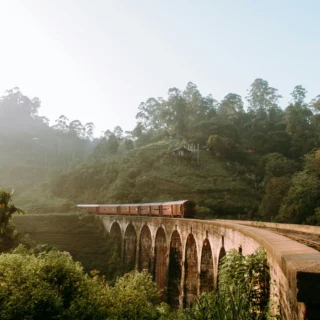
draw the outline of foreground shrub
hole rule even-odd
[[[83,268],[80,263],[73,261],[69,253],[52,250],[36,253],[21,246],[11,254],[0,254],[0,319],[93,319],[159,319],[160,313],[157,308],[159,295],[155,284],[147,273],[139,273],[135,272],[118,279],[114,287],[109,286],[97,272],[92,272],[90,276],[84,273]]]

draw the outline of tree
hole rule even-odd
[[[85,135],[86,139],[92,140],[93,138],[93,134],[95,126],[94,123],[90,122],[88,124],[87,122],[84,126]]]
[[[306,105],[302,105],[298,103],[294,103],[296,104],[291,104],[286,108],[284,118],[286,126],[286,130],[288,134],[292,135],[296,135],[300,136],[310,130],[310,122],[311,124],[310,117],[312,116],[312,112]]]
[[[12,203],[12,199],[13,191],[9,192],[7,192],[2,188],[0,188],[0,234],[4,233],[8,225],[11,218],[14,213],[24,213],[24,211],[18,208]]]
[[[182,96],[186,103],[187,119],[187,124],[190,135],[194,123],[199,123],[197,122],[203,121],[215,115],[216,109],[217,101],[213,99],[211,95],[207,96],[208,97],[203,97],[195,84],[189,81],[185,90],[183,91]]]
[[[170,88],[168,92],[169,96],[167,101],[162,104],[165,107],[161,110],[164,119],[167,126],[171,132],[183,137],[187,133],[188,127],[188,113],[187,104],[180,90],[176,88]]]
[[[74,120],[70,122],[68,127],[68,131],[75,134],[80,138],[83,138],[85,134],[85,129],[82,124],[79,120]]]
[[[307,90],[300,85],[296,85],[291,95],[293,99],[293,104],[298,104],[302,105],[305,104],[305,100],[307,92]]]
[[[17,87],[10,90],[7,90],[4,95],[0,99],[0,132],[12,133],[23,132],[29,131],[33,129],[39,129],[39,127],[43,128],[45,126],[41,119],[37,116],[40,105],[40,100],[36,98],[31,99],[21,93],[20,89]]]
[[[261,158],[259,162],[258,169],[260,171],[260,175],[266,185],[271,178],[278,177],[291,177],[294,173],[298,171],[299,167],[298,163],[292,160],[287,158],[279,153],[270,153],[265,156]]]
[[[2,96],[0,100],[2,107],[6,109],[6,112],[17,112],[17,110],[23,111],[26,114],[34,118],[38,113],[38,108],[40,107],[41,103],[39,99],[40,98],[35,98],[31,99],[21,93],[20,89],[17,87],[14,88],[6,91],[4,96]]]
[[[277,106],[279,98],[283,97],[278,94],[278,90],[272,87],[270,87],[267,81],[259,78],[260,79],[255,79],[253,83],[251,84],[251,88],[247,97],[250,109],[256,112],[259,111],[266,111],[272,107]]]
[[[138,122],[142,124],[144,128],[148,130],[151,129],[159,129],[162,125],[161,126],[160,109],[161,104],[157,99],[153,98],[149,98],[146,102],[141,102],[138,109],[139,111],[136,116],[136,119],[138,119]]]
[[[296,104],[291,104],[286,108],[284,117],[284,121],[286,125],[286,132],[292,137],[291,148],[289,151],[290,155],[295,158],[298,158],[302,156],[306,153],[311,151],[318,144],[317,133],[318,128],[317,121],[320,120],[313,116],[312,112],[306,104],[294,103]]]
[[[274,177],[270,178],[266,184],[265,189],[265,193],[259,207],[259,214],[263,219],[263,221],[273,221],[275,217],[279,214],[279,210],[284,197],[285,197],[290,187],[290,179],[284,176],[282,177]]]
[[[156,283],[152,281],[152,276],[146,271],[139,273],[135,271],[127,274],[117,280],[113,289],[112,290],[112,305],[111,314],[113,315],[112,319],[116,319],[120,320],[125,319],[159,319],[159,311],[154,307],[158,304],[160,296]]]
[[[0,319],[57,319],[61,318],[86,319],[100,319],[108,316],[106,308],[109,306],[109,289],[104,283],[91,278],[84,274],[82,266],[77,262],[73,262],[71,256],[66,252],[60,252],[53,250],[36,254],[31,251],[29,253],[24,247],[20,247],[12,254],[4,254],[0,256],[0,280],[1,284],[0,291],[0,303],[1,307],[0,314]]]
[[[24,211],[16,207],[12,202],[12,197],[13,191],[7,193],[4,189],[0,188],[0,253],[8,251],[17,245],[18,236],[13,225],[11,223],[12,215],[16,213],[24,213]]]
[[[66,116],[62,115],[57,119],[55,120],[56,124],[53,127],[53,129],[60,131],[63,133],[67,133],[69,130],[69,120]]]
[[[241,151],[240,151],[238,147],[234,141],[228,138],[219,136],[220,135],[212,135],[208,138],[207,145],[208,149],[212,151],[215,155],[220,156],[223,158],[231,160],[241,159],[242,157]]]
[[[121,127],[120,126],[116,126],[113,131],[113,133],[116,138],[119,142],[123,139],[123,131]]]
[[[231,93],[230,93],[224,97],[219,106],[218,113],[223,116],[225,116],[229,118],[236,118],[238,113],[242,113],[243,111],[243,104],[241,96],[237,94]]]
[[[94,157],[98,160],[107,159],[105,158],[111,155],[115,155],[117,153],[119,145],[119,141],[114,133],[115,132],[109,131],[111,130],[107,130],[104,132],[104,136],[96,146],[95,145],[94,152]]]
[[[277,221],[281,222],[300,223],[305,223],[308,218],[312,216],[315,212],[316,208],[320,207],[320,180],[314,175],[310,174],[306,171],[303,171],[296,174],[291,181],[292,185],[282,202],[277,220]]]
[[[318,113],[319,111],[320,113],[320,95],[317,96],[311,101],[310,106],[314,111]]]

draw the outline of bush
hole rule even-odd
[[[98,273],[93,271],[90,276],[84,273],[83,268],[80,263],[74,262],[68,252],[60,252],[47,246],[31,251],[20,245],[12,254],[0,254],[0,319],[80,319],[114,319],[159,319],[164,308],[157,309],[159,294],[155,284],[147,273],[139,273],[135,272],[118,279],[114,287],[110,287]]]

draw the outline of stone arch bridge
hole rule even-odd
[[[271,297],[273,309],[280,310],[281,318],[286,320],[303,319],[320,319],[320,252],[282,236],[266,230],[224,221],[205,221],[201,220],[123,216],[97,216],[102,222],[113,240],[117,242],[124,262],[139,270],[147,269],[152,274],[160,289],[164,289],[168,300],[174,305],[182,307],[191,303],[199,296],[201,292],[211,290],[217,287],[218,269],[220,259],[231,249],[237,249],[245,255],[253,253],[258,247],[263,247],[266,252],[270,269],[271,283]]]

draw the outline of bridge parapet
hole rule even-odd
[[[282,230],[289,230],[295,232],[309,234],[315,235],[320,237],[320,226],[305,225],[293,224],[280,223],[266,222],[256,221],[236,220],[216,220],[218,221],[232,223],[250,226],[262,228],[266,228]]]

